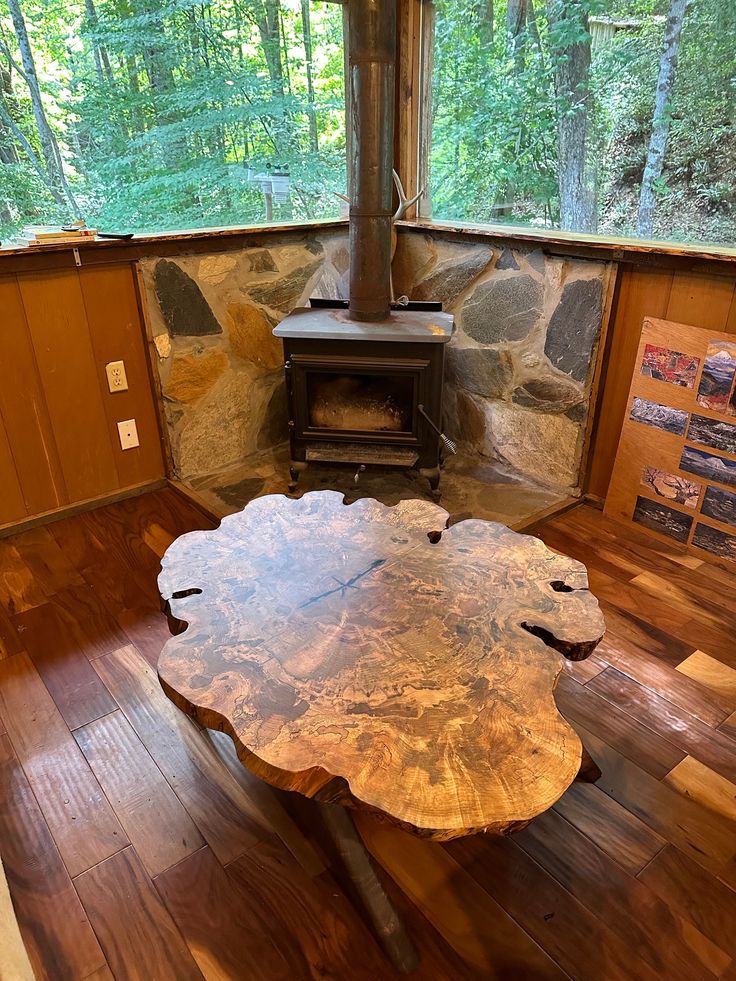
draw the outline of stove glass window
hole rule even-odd
[[[377,432],[411,432],[413,428],[414,388],[414,377],[410,375],[398,375],[382,376],[371,374],[320,372],[309,372],[307,378],[309,424],[312,428],[348,431]]]

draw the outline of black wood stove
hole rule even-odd
[[[374,465],[417,469],[428,479],[435,498],[439,497],[441,450],[450,442],[441,436],[444,352],[453,330],[453,316],[441,312],[439,304],[418,304],[394,311],[384,322],[353,321],[344,305],[297,309],[273,331],[284,341],[291,451],[291,492],[295,490],[300,471],[311,462],[354,463],[360,468]]]
[[[311,301],[311,307],[296,309],[273,330],[284,341],[291,449],[291,492],[296,489],[299,474],[310,462],[356,463],[357,473],[369,466],[416,468],[428,479],[434,498],[438,499],[442,447],[455,449],[442,433],[442,401],[445,346],[454,332],[453,316],[442,312],[440,303],[391,303],[394,77],[396,42],[396,0],[351,0],[349,48],[350,184],[350,301]]]

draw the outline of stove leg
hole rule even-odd
[[[319,802],[315,801],[327,830],[337,850],[376,935],[389,959],[398,971],[407,974],[415,970],[419,963],[419,955],[396,911],[379,880],[373,867],[367,850],[356,828],[349,809],[339,804]]]
[[[441,475],[441,471],[439,466],[432,468],[424,468],[419,470],[420,474],[428,480],[432,498],[435,503],[439,502],[441,495],[439,487]]]
[[[296,492],[300,474],[307,468],[308,464],[303,461],[299,461],[291,460],[289,468],[290,478],[288,489],[289,494],[293,494]]]

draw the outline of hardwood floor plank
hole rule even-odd
[[[733,957],[736,957],[736,893],[716,879],[672,845],[668,845],[639,875],[640,880],[672,907],[678,909],[704,934]]]
[[[41,526],[26,531],[13,537],[12,544],[19,555],[46,596],[50,597],[59,591],[70,587],[83,585],[83,579],[74,566],[61,550],[47,527]]]
[[[631,585],[657,601],[666,603],[687,614],[688,617],[694,617],[716,630],[721,630],[723,622],[723,605],[714,600],[712,590],[707,601],[701,596],[697,597],[693,595],[693,590],[673,582],[670,578],[648,571],[641,574],[631,581]]]
[[[441,845],[425,841],[360,814],[357,822],[361,835],[372,854],[457,953],[482,977],[514,977],[529,971],[535,978],[564,978],[559,967],[492,897],[469,875]]]
[[[93,661],[94,666],[120,706],[128,721],[191,816],[205,840],[222,863],[227,864],[269,833],[264,819],[242,787],[235,780],[197,726],[166,698],[152,669],[132,646]]]
[[[20,637],[17,632],[14,622],[10,614],[9,615],[1,601],[0,603],[0,660],[21,652],[23,647]]]
[[[666,844],[665,839],[593,784],[575,783],[554,806],[555,810],[606,853],[626,871],[633,875],[641,871]]]
[[[677,671],[698,682],[731,704],[731,709],[736,709],[736,669],[729,666],[701,651],[697,650],[687,658],[677,665]]]
[[[86,584],[59,591],[44,606],[53,611],[58,644],[63,645],[64,650],[73,649],[90,660],[118,649],[128,642],[125,634],[103,604],[96,590]],[[29,614],[24,614],[16,619],[16,623],[24,623]]]
[[[597,650],[600,657],[606,660],[606,652],[609,648],[609,643],[615,645],[617,650],[620,645],[635,644],[635,651],[642,650],[673,667],[690,655],[697,645],[690,644],[647,622],[645,618],[638,617],[619,609],[614,605],[597,596],[604,615],[606,626],[606,633]]]
[[[240,785],[263,817],[267,825],[279,838],[285,847],[294,857],[304,871],[312,878],[324,872],[326,867],[315,848],[286,810],[282,803],[284,792],[279,792],[251,772],[239,761],[232,739],[225,733],[213,730],[203,730],[202,735],[213,747],[234,778]]]
[[[735,712],[727,718],[719,727],[719,731],[721,731],[732,738],[736,738],[736,712]]]
[[[617,752],[592,732],[578,726],[579,731],[587,746],[602,771],[602,775],[596,785],[669,842],[673,844],[708,871],[718,874],[736,855],[736,838],[732,822],[726,820],[679,794],[662,782],[652,777]]]
[[[103,949],[113,975],[126,981],[201,981],[202,976],[181,936],[132,847],[128,847],[75,879],[75,886]],[[194,898],[203,910],[202,895]]]
[[[74,736],[105,793],[148,874],[153,877],[201,848],[205,842],[186,810],[121,712],[117,711],[76,731]]]
[[[640,685],[614,668],[609,668],[586,685],[586,689],[596,693],[620,711],[627,713],[648,729],[677,747],[685,755],[693,756],[728,779],[736,779],[736,742],[724,733],[710,728],[688,713]],[[589,720],[580,719],[588,727]]]
[[[325,973],[334,978],[351,977],[359,964],[366,977],[397,980],[402,976],[392,968],[363,919],[364,913],[353,905],[328,872],[312,879],[295,865],[295,861],[282,844],[272,837],[264,841],[228,866],[228,872],[242,887],[256,890],[270,921],[278,925],[279,935],[285,938],[292,932],[295,940],[285,939],[283,949],[291,968],[292,976],[319,979]],[[397,908],[420,953],[421,961],[418,969],[410,975],[418,981],[456,981],[469,976],[468,968],[392,882],[386,881],[387,891],[397,899]]]
[[[598,679],[613,669],[609,668],[586,685],[582,686],[565,675],[561,676],[555,691],[555,699],[562,714],[572,722],[575,728],[580,724],[591,730],[653,776],[662,777],[684,758],[686,753],[670,742],[661,737],[601,696],[592,687]]]
[[[628,640],[619,638],[608,631],[596,651],[597,656],[622,673],[710,726],[717,727],[733,709],[730,700],[697,681],[685,676],[674,668]]]
[[[563,667],[564,673],[582,685],[586,684],[588,681],[595,677],[608,667],[608,663],[599,658],[595,653],[584,660],[576,662],[565,660]]]
[[[13,745],[71,877],[102,861],[128,844],[126,837],[101,789],[28,656],[24,653],[0,662],[0,710]]]
[[[602,979],[606,981],[652,981],[661,977],[641,960],[636,949],[618,936],[524,852],[511,838],[500,839],[475,836],[450,842],[445,847],[456,860],[482,887],[558,964],[575,981]]]
[[[663,778],[667,784],[691,799],[696,801],[706,808],[734,822],[734,832],[736,836],[736,785],[692,757],[688,756]]]
[[[290,946],[289,932],[284,936],[280,923],[271,916],[256,885],[248,883],[244,886],[226,873],[209,848],[204,847],[193,855],[157,877],[155,885],[183,936],[203,976],[210,981],[226,978],[271,981],[309,975],[294,973],[281,948]],[[288,915],[289,901],[285,894],[281,910]]]
[[[579,833],[558,813],[551,811],[540,816],[514,838],[515,842],[595,915],[635,948],[642,959],[661,977],[686,981],[706,974],[717,978],[730,962],[730,956],[661,901],[641,882],[621,869],[587,838]],[[658,942],[661,936],[667,936],[667,944]]]
[[[37,981],[86,978],[104,965],[104,956],[88,920],[29,784],[6,735],[0,738],[0,847],[17,920]]]
[[[0,604],[9,615],[20,613],[46,602],[48,598],[41,585],[13,545],[10,539],[0,539]]]
[[[115,710],[116,704],[92,667],[84,651],[77,646],[76,639],[79,632],[75,625],[70,633],[67,628],[67,618],[59,614],[59,609],[52,601],[17,615],[15,622],[26,649],[69,729],[74,729]]]

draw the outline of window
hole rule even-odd
[[[433,65],[424,104],[429,160],[429,200],[422,214],[477,223],[513,224],[607,235],[736,245],[736,4],[729,0],[545,0],[465,0],[440,0],[423,4],[427,37],[434,36]]]
[[[275,221],[303,221],[339,214],[339,203],[334,193],[346,191],[343,25],[342,7],[338,3],[285,0],[77,0],[61,5],[40,0],[0,0],[0,235],[4,240],[24,224],[64,222],[80,217],[101,230],[142,232]]]

